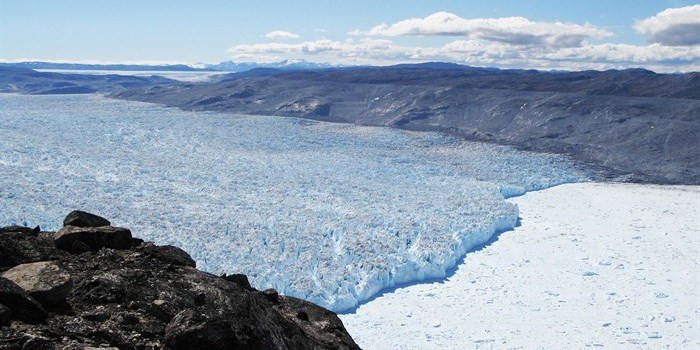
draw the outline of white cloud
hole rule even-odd
[[[353,35],[384,36],[428,35],[439,36],[464,36],[470,39],[485,40],[520,46],[573,47],[581,46],[586,39],[591,38],[599,39],[611,36],[611,32],[596,27],[587,23],[582,25],[573,23],[551,22],[534,22],[522,17],[492,18],[465,19],[448,12],[438,12],[424,18],[413,18],[400,21],[390,25],[382,24],[365,31],[356,30],[349,33]]]
[[[269,55],[278,57],[281,55],[288,58],[295,58],[308,55],[321,56],[337,61],[360,63],[365,63],[406,59],[410,58],[412,49],[399,46],[388,40],[364,38],[360,40],[349,39],[342,41],[323,39],[294,44],[286,43],[265,43],[248,45],[244,44],[232,47],[227,51],[233,54],[235,59],[240,59],[253,56]]]
[[[648,37],[649,42],[670,46],[700,45],[700,5],[696,5],[679,8],[670,8],[663,11],[652,17],[637,22],[634,26],[635,29]]]
[[[643,46],[619,44],[585,44],[579,47],[555,49],[547,49],[540,47],[524,47],[514,46],[507,43],[472,39],[453,41],[439,47],[403,46],[386,39],[364,38],[360,40],[349,39],[342,41],[323,39],[295,44],[287,43],[270,43],[234,46],[228,50],[236,60],[253,60],[261,62],[278,61],[285,58],[302,58],[323,62],[350,64],[392,64],[406,62],[444,61],[479,66],[493,66],[509,68],[560,69],[621,69],[633,67],[642,67],[661,72],[688,71],[700,71],[700,54],[694,47],[668,46],[653,44]]]
[[[642,46],[622,44],[603,44],[599,45],[590,45],[578,48],[573,48],[565,49],[545,55],[545,58],[555,60],[572,61],[576,60],[586,62],[586,61],[616,63],[642,64],[653,63],[698,63],[700,59],[697,48],[664,46],[659,44],[651,44],[646,46]]]
[[[266,33],[264,37],[266,38],[276,40],[291,39],[295,39],[301,37],[297,34],[285,31],[277,30]]]
[[[364,32],[355,31],[351,34],[368,36],[360,39],[332,40],[324,38],[298,43],[277,42],[237,45],[228,50],[235,60],[269,62],[284,59],[306,59],[311,61],[331,63],[384,65],[389,64],[434,61],[443,61],[478,66],[491,66],[507,68],[560,69],[564,70],[646,68],[659,72],[700,71],[700,46],[669,45],[673,40],[687,42],[687,36],[682,36],[682,40],[669,35],[669,28],[680,28],[678,24],[686,25],[694,23],[693,12],[700,10],[699,6],[683,10],[675,9],[664,11],[654,17],[638,22],[635,28],[652,36],[663,38],[646,45],[637,45],[602,43],[591,39],[602,39],[613,34],[588,24],[583,25],[555,22],[534,22],[522,17],[487,19],[464,19],[450,13],[440,12],[421,19],[409,19],[389,25],[381,25]],[[454,36],[455,40],[441,46],[401,46],[388,38],[377,38],[373,36],[402,36],[407,35],[433,35]],[[668,18],[669,14],[677,17],[673,21]]]

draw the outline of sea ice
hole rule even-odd
[[[468,253],[453,275],[444,281],[407,286],[385,294],[360,306],[354,313],[340,315],[349,333],[362,348],[378,350],[407,348],[412,349],[580,349],[599,346],[616,349],[698,349],[700,345],[700,212],[700,186],[656,186],[652,185],[579,183],[567,184],[509,199],[520,207],[521,224],[512,231],[502,233],[494,243],[478,251]],[[410,307],[412,318],[403,318],[399,310]],[[633,269],[616,269],[617,262],[637,268]],[[434,327],[431,320],[441,317],[439,329]],[[580,272],[595,269],[595,275],[589,276]],[[629,240],[640,233],[646,240]],[[609,260],[612,264],[598,265],[599,260]]]
[[[45,229],[57,229],[66,213],[77,208],[103,215],[117,225],[131,228],[134,235],[163,244],[174,244],[190,252],[200,268],[215,273],[245,272],[257,288],[274,287],[281,293],[306,299],[337,311],[350,309],[382,290],[399,283],[442,277],[471,247],[487,241],[494,232],[512,228],[517,222],[518,208],[502,198],[586,177],[560,156],[520,152],[508,147],[466,142],[445,135],[320,122],[290,118],[233,115],[185,111],[148,104],[113,100],[95,95],[49,96],[0,95],[0,225],[17,224],[40,225]]]

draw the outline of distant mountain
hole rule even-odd
[[[258,68],[272,68],[284,70],[316,70],[336,67],[336,66],[329,64],[309,62],[304,60],[284,60],[279,62],[269,63],[241,62],[227,61],[216,64],[203,64],[204,67],[209,70],[232,72],[239,72],[246,71]]]
[[[196,68],[185,64],[163,65],[126,64],[93,64],[71,63],[62,63],[35,61],[31,61],[27,62],[5,63],[0,63],[0,67],[12,67],[34,69],[70,70],[96,70],[119,71],[209,71],[209,69],[203,68]]]
[[[7,63],[0,63],[0,67],[8,67],[23,68],[43,70],[84,70],[107,71],[210,71],[241,72],[259,68],[272,68],[284,70],[315,70],[335,67],[334,65],[310,62],[302,60],[284,60],[279,62],[269,63],[241,62],[227,61],[214,64],[202,63],[189,65],[185,64],[161,65],[131,64],[94,64],[72,63],[58,63],[52,62],[34,61]]]
[[[148,88],[161,88],[179,83],[177,81],[157,76],[142,77],[136,76],[108,74],[104,75],[72,74],[49,72],[38,72],[32,69],[0,65],[0,93],[54,94],[112,93],[127,89]]]
[[[700,73],[660,74],[641,69],[568,72],[543,72],[532,70],[505,70],[436,63],[379,67],[337,67],[321,69],[293,69],[307,63],[287,61],[280,67],[254,67],[235,63],[223,64],[220,69],[241,69],[238,73],[226,74],[205,82],[181,82],[155,77],[43,73],[27,69],[0,67],[0,92],[45,94],[101,92],[116,98],[164,104],[190,110],[205,110],[244,114],[284,116],[415,130],[442,131],[468,139],[512,145],[522,149],[563,154],[600,168],[605,176],[622,176],[628,180],[657,183],[700,184]]]
[[[154,91],[134,89],[118,92],[114,97],[168,105],[190,110],[205,110],[244,114],[285,116],[423,131],[440,131],[477,141],[495,142],[533,151],[565,154],[599,169],[604,177],[656,183],[700,184],[700,73],[660,74],[644,70],[625,70],[562,72],[543,72],[532,70],[503,70],[434,63],[383,67],[351,67],[311,70],[255,69],[240,73],[223,75],[219,79],[200,84],[182,84]]]

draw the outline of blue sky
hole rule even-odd
[[[658,70],[697,70],[700,53],[700,6],[693,8],[699,1],[609,1],[592,0],[528,1],[499,0],[485,1],[312,1],[308,0],[288,1],[88,1],[84,0],[58,1],[0,0],[0,59],[8,61],[26,59],[70,61],[126,62],[217,62],[232,59],[239,61],[270,61],[288,58],[347,64],[388,64],[402,62],[438,60],[485,66],[576,69],[644,66]],[[667,9],[686,9],[681,12],[660,16]],[[634,28],[646,20],[646,28]],[[279,30],[276,35],[264,35]],[[389,28],[378,28],[383,23]]]

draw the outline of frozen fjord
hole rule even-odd
[[[471,246],[487,241],[494,232],[515,226],[519,210],[502,197],[585,178],[572,164],[557,156],[520,152],[507,147],[465,142],[436,133],[421,133],[274,117],[254,117],[188,112],[148,104],[111,100],[95,95],[29,96],[0,94],[0,225],[17,224],[40,225],[45,229],[57,229],[65,212],[79,208],[110,217],[115,224],[132,228],[135,235],[164,244],[174,244],[190,252],[200,268],[217,273],[245,272],[258,288],[273,287],[285,294],[299,297],[338,311],[347,310],[393,284],[443,276]]]

